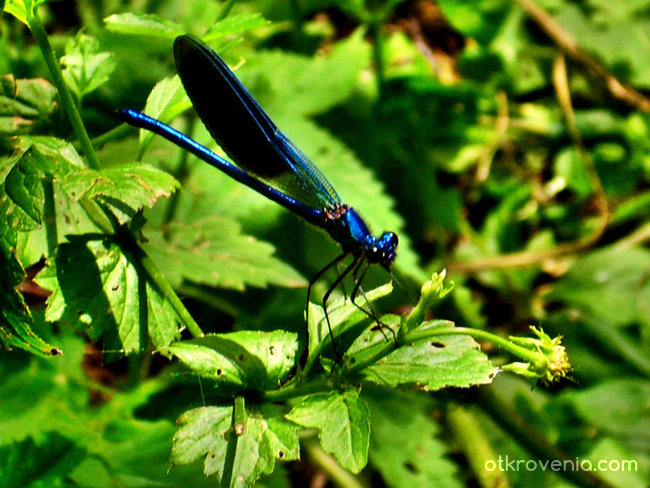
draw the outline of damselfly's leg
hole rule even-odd
[[[337,347],[336,346],[333,333],[331,326],[327,309],[327,302],[331,294],[338,285],[340,284],[347,274],[349,274],[357,264],[359,260],[359,257],[354,257],[352,261],[344,270],[334,282],[330,288],[326,292],[323,297],[322,305],[332,344],[335,354],[337,358],[337,362],[341,360],[341,357]]]
[[[320,279],[328,270],[334,266],[338,266],[338,265],[348,254],[347,252],[343,252],[343,253],[339,255],[316,274],[310,281],[308,287],[305,321],[307,328],[309,324],[309,306],[312,288],[316,281]],[[330,327],[330,335],[335,352],[338,358],[338,352],[334,343],[332,332]],[[329,329],[329,319],[327,319],[327,323]],[[325,309],[325,314],[327,318],[327,313]]]
[[[322,277],[330,268],[336,265],[348,255],[347,251],[339,255],[316,274],[310,281],[308,285],[307,301],[306,312],[306,324],[308,325],[309,306],[312,288],[316,281]]]
[[[355,284],[351,296],[351,302],[360,310],[370,317],[374,321],[375,321],[385,339],[388,341],[389,339],[384,330],[387,328],[392,334],[394,343],[397,347],[397,342],[396,335],[393,329],[382,323],[379,319],[375,311],[367,297],[361,285],[368,271],[370,263],[366,262],[366,265],[359,276],[359,271],[360,267],[356,269],[353,277]],[[365,301],[369,309],[367,310],[357,303],[355,299],[359,291]]]

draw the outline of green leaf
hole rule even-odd
[[[650,267],[650,252],[643,247],[620,248],[610,247],[592,252],[577,261],[558,283],[554,290],[549,294],[549,298],[562,301],[573,307],[593,315],[603,321],[615,326],[628,325],[645,316],[647,311],[642,308],[645,302],[642,298],[650,288],[647,278],[647,271]]]
[[[4,348],[9,349],[16,347],[23,349],[33,354],[49,357],[62,354],[60,350],[46,343],[32,331],[33,320],[29,310],[26,305],[22,296],[16,289],[26,275],[15,256],[15,248],[6,240],[6,236],[0,234],[0,286],[0,302],[2,306],[0,310],[0,343]]]
[[[457,468],[451,460],[445,457],[448,449],[440,438],[440,429],[432,416],[433,406],[430,398],[415,393],[373,389],[364,389],[363,397],[370,407],[371,416],[370,461],[381,474],[388,486],[403,486],[427,488],[431,485],[431,480],[436,480],[436,486],[442,488],[459,488],[464,486],[456,475]]]
[[[99,51],[99,41],[94,38],[80,32],[75,38],[71,38],[67,43],[65,49],[65,54],[60,60],[63,69],[62,73],[66,83],[79,99],[106,83],[116,66],[111,53]]]
[[[647,402],[650,397],[650,381],[631,378],[616,378],[607,380],[581,391],[574,392],[570,395],[566,395],[563,401],[571,405],[578,417],[598,430],[617,438],[627,439],[633,442],[644,442],[645,434],[650,431],[650,412],[647,407]]]
[[[166,298],[147,280],[141,275],[140,269],[131,255],[122,251],[117,244],[108,240],[87,241],[82,238],[72,237],[71,242],[60,245],[53,259],[44,270],[38,274],[36,280],[39,285],[53,293],[47,300],[46,320],[51,321],[63,320],[84,331],[95,341],[106,334],[104,346],[106,351],[118,353],[138,352],[144,350],[148,343],[147,336],[157,348],[164,348],[178,338],[177,316]]]
[[[179,187],[179,182],[171,175],[150,165],[133,163],[116,166],[100,170],[83,170],[68,175],[62,183],[63,190],[76,200],[83,198],[94,199],[110,207],[120,223],[124,223],[131,219],[139,210],[145,207],[153,207],[159,198],[168,197]]]
[[[472,338],[465,336],[441,335],[432,340],[421,340],[399,348],[362,372],[367,380],[382,385],[393,387],[415,387],[428,391],[433,391],[447,387],[466,387],[490,383],[498,370],[488,360],[487,356],[479,350],[479,346]],[[422,331],[439,328],[447,328],[454,325],[448,321],[438,320],[421,325],[417,330]]]
[[[569,188],[573,190],[582,198],[586,198],[593,193],[593,190],[587,167],[585,165],[584,159],[576,148],[570,147],[562,150],[558,153],[554,162],[554,174],[560,181],[556,180],[554,187],[559,191],[565,188]]]
[[[271,22],[264,18],[260,13],[255,12],[253,13],[243,13],[229,16],[222,20],[212,25],[202,37],[204,41],[209,42],[216,39],[236,34],[240,34],[246,31],[254,29],[268,25]]]
[[[202,284],[242,290],[248,285],[264,287],[271,283],[280,286],[294,287],[307,285],[305,280],[292,268],[273,256],[274,246],[241,233],[241,225],[236,221],[226,217],[213,216],[201,219],[189,224],[173,223],[161,230],[151,230],[147,232],[149,240],[145,248],[165,272],[172,285],[180,285],[183,279]]]
[[[359,392],[354,389],[347,389],[341,392],[321,393],[307,396],[287,414],[286,418],[304,427],[319,429],[319,437],[322,449],[326,452],[333,455],[342,467],[354,473],[360,472],[367,465],[370,430],[370,413],[365,402],[359,398]]]
[[[0,485],[4,487],[45,487],[64,486],[70,473],[85,457],[86,451],[67,438],[56,432],[49,432],[37,443],[30,437],[21,441],[0,447]]]
[[[147,100],[144,112],[150,116],[163,122],[168,123],[181,113],[191,107],[191,103],[184,90],[180,81],[180,79],[177,75],[170,78],[166,78],[157,83],[152,90]],[[142,155],[155,136],[153,132],[142,129],[139,134],[139,155]]]
[[[108,31],[115,33],[157,37],[168,39],[172,39],[184,33],[184,29],[180,25],[153,14],[148,14],[132,12],[121,14],[114,14],[104,19]]]
[[[273,332],[251,331],[243,331],[207,336],[192,340],[173,343],[168,350],[199,376],[215,380],[215,387],[226,386],[239,389],[254,390],[270,390],[278,387],[295,366],[298,347],[297,334],[278,330]]]
[[[184,413],[177,421],[181,426],[174,436],[171,458],[172,463],[177,465],[188,464],[198,459],[204,458],[204,471],[206,475],[216,474],[221,479],[229,442],[237,442],[231,486],[250,486],[263,474],[269,474],[274,470],[276,458],[286,461],[299,459],[298,427],[285,420],[282,407],[273,405],[265,405],[249,412],[242,436],[235,436],[231,428],[233,407],[227,406],[214,406],[198,408]]]
[[[323,308],[310,302],[308,305],[309,309],[308,323],[309,351],[307,365],[309,365],[318,358],[326,347],[330,347],[331,341],[329,330]],[[363,322],[368,320],[368,315],[362,311],[349,300],[344,299],[328,304],[327,309],[331,327],[335,338]],[[392,283],[388,283],[365,293],[366,298],[371,302],[388,295],[392,292]],[[361,303],[362,297],[357,297],[356,301]]]
[[[4,215],[12,215],[8,220],[9,226],[16,227],[26,231],[40,226],[44,203],[44,192],[43,185],[46,180],[51,180],[62,177],[75,169],[76,161],[58,150],[65,148],[68,144],[59,145],[57,140],[39,139],[45,143],[39,143],[37,139],[32,140],[28,139],[26,149],[17,151],[17,158],[11,160],[9,164],[13,164],[4,181],[4,192],[8,201],[0,203],[6,210]],[[49,142],[53,142],[53,147],[48,146]]]
[[[16,79],[11,74],[0,77],[0,134],[14,136],[18,134],[24,134],[40,130],[51,122],[51,117],[58,107],[57,98],[58,93],[55,87],[43,79]]]
[[[44,155],[34,148],[29,148],[22,156],[21,160],[14,166],[5,179],[5,191],[7,196],[13,203],[18,208],[33,221],[32,228],[41,224],[41,218],[44,204],[43,181],[48,172],[47,168],[50,162]]]
[[[44,3],[49,0],[7,0],[4,6],[4,11],[14,16],[24,24],[29,25],[34,14],[34,9],[39,5]]]

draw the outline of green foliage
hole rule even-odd
[[[293,422],[304,427],[318,428],[321,447],[326,452],[332,454],[342,467],[354,473],[358,473],[367,463],[370,428],[369,410],[364,401],[359,398],[359,392],[355,389],[347,389],[340,392],[332,392],[309,395],[297,404],[286,417]]]
[[[0,92],[0,344],[5,350],[0,357],[0,486],[21,486],[299,486],[318,483],[323,473],[334,486],[577,486],[647,486],[650,475],[647,402],[650,391],[650,293],[647,214],[650,209],[650,102],[644,94],[650,80],[646,33],[650,20],[647,2],[536,0],[550,16],[535,15],[529,3],[492,0],[421,2],[388,1],[216,2],[205,0],[77,4],[76,16],[68,17],[44,1],[3,1]],[[310,286],[310,301],[305,308],[306,281],[336,255],[335,242],[271,202],[153,134],[117,124],[113,111],[131,106],[176,127],[213,150],[220,151],[194,113],[173,66],[171,40],[189,31],[214,46],[277,124],[311,158],[375,231],[392,230],[399,235],[398,257],[389,284],[379,265],[356,270],[366,286],[350,301],[353,283],[348,279],[322,302],[338,274],[326,273]],[[489,470],[499,456],[536,463],[566,460],[633,462],[634,470]],[[547,37],[552,21],[565,37]],[[417,303],[407,297],[423,282]],[[557,40],[575,39],[576,52]]]

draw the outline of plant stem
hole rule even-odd
[[[159,292],[169,301],[179,318],[187,328],[193,337],[203,337],[204,333],[185,307],[169,282],[157,266],[153,260],[140,246],[132,235],[128,234],[125,238],[130,241],[130,246],[143,269],[146,272],[147,276],[158,289]]]
[[[58,236],[56,218],[55,202],[54,197],[53,182],[50,176],[42,181],[44,196],[44,214],[43,218],[45,227],[47,247],[49,256],[53,255],[55,248],[58,243]]]
[[[499,346],[514,355],[533,365],[536,369],[544,367],[543,361],[537,353],[513,343],[507,339],[483,330],[463,327],[440,327],[438,328],[416,329],[401,336],[397,337],[397,347],[394,342],[389,342],[380,346],[377,351],[364,360],[351,367],[348,374],[353,375],[374,364],[378,361],[392,352],[398,347],[417,341],[426,340],[437,336],[450,335],[467,335],[477,339],[486,340]]]
[[[322,450],[314,440],[306,440],[303,444],[310,458],[320,469],[326,473],[331,481],[336,485],[342,488],[365,488],[366,485],[362,483],[359,479],[352,474],[341,467],[334,458]]]
[[[62,106],[66,112],[86,158],[89,167],[96,170],[100,170],[100,163],[93,148],[78,110],[71,93],[65,82],[59,65],[55,57],[45,30],[36,10],[34,10],[34,14],[29,20],[29,27],[39,47],[61,97]]]
[[[245,425],[245,405],[243,396],[237,396],[234,400],[232,423],[231,428],[227,435],[228,443],[222,472],[221,483],[221,488],[229,488],[232,484],[232,479],[237,453],[237,446],[240,435],[238,428],[239,425]],[[243,434],[243,426],[241,432]]]
[[[218,22],[225,19],[226,18],[233,7],[236,0],[227,0],[223,5],[220,10],[215,21]]]
[[[487,488],[505,488],[511,486],[506,475],[500,470],[486,470],[486,462],[496,460],[498,456],[493,449],[491,444],[486,435],[482,424],[474,412],[460,405],[452,405],[447,414],[448,423],[454,436],[468,460],[472,470],[476,477],[480,486]]]
[[[375,66],[377,84],[378,98],[380,102],[383,100],[385,89],[385,65],[384,44],[383,23],[378,20],[374,20],[370,25],[370,30],[374,37],[373,50],[373,59]]]
[[[282,389],[264,392],[261,394],[261,398],[266,402],[282,402],[289,399],[315,393],[331,391],[332,390],[332,386],[330,382],[321,380],[322,381],[311,381],[307,384],[292,385]]]

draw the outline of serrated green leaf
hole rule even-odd
[[[323,308],[310,302],[308,305],[309,309],[308,325],[309,351],[307,362],[308,366],[319,357],[325,347],[330,347],[331,341],[329,329]],[[335,338],[368,319],[368,315],[362,311],[349,300],[345,299],[328,304],[327,309],[331,327]],[[392,292],[392,283],[388,283],[365,293],[366,298],[371,302],[388,295]],[[356,301],[363,306],[362,297],[357,297]]]
[[[37,443],[30,437],[21,441],[0,447],[0,485],[7,488],[11,487],[62,486],[72,470],[82,461],[86,454],[85,450],[57,432],[49,432],[44,435],[44,438]]]
[[[471,337],[459,335],[457,336],[446,335],[427,340],[417,341],[411,344],[402,346],[363,371],[367,380],[381,385],[393,387],[417,387],[431,392],[446,387],[467,387],[482,384],[490,384],[498,369],[489,362],[487,356],[479,350],[479,346]],[[427,329],[446,328],[453,324],[448,321],[440,320],[421,325],[418,330],[422,331]]]
[[[215,380],[215,387],[225,386],[233,388],[251,390],[270,390],[278,387],[295,366],[298,347],[297,334],[279,330],[271,332],[251,331],[243,331],[207,336],[187,341],[176,342],[167,349],[199,376]]]
[[[4,348],[9,349],[16,347],[37,355],[49,357],[62,354],[60,350],[46,343],[32,331],[33,320],[21,294],[15,289],[23,279],[25,274],[15,255],[15,248],[6,240],[6,236],[0,234],[0,286],[0,328],[0,343]]]
[[[107,28],[110,32],[172,39],[184,33],[184,29],[179,25],[173,22],[153,14],[148,14],[133,12],[119,14],[114,14],[104,19]]]
[[[4,11],[12,15],[28,26],[34,14],[34,9],[39,5],[44,3],[49,0],[7,0],[4,6]]]
[[[4,182],[4,191],[11,202],[33,221],[33,225],[22,230],[28,230],[40,225],[44,202],[44,193],[43,184],[45,180],[51,181],[55,178],[60,178],[74,169],[67,159],[61,155],[50,151],[40,144],[30,144],[28,148],[22,153],[7,175]]]
[[[299,459],[298,427],[283,419],[283,408],[273,405],[265,405],[249,412],[243,434],[236,438],[237,445],[231,486],[250,486],[263,474],[269,474],[274,470],[276,458],[287,461]],[[179,465],[190,463],[204,457],[204,471],[206,475],[216,474],[220,479],[223,474],[223,468],[229,442],[235,442],[235,436],[231,429],[233,408],[229,406],[212,406],[186,411],[177,421],[181,426],[174,436],[171,459],[172,463]]]
[[[71,242],[60,245],[54,257],[46,268],[37,275],[36,280],[39,285],[53,293],[47,300],[46,320],[51,321],[63,320],[84,331],[95,341],[106,334],[105,349],[116,353],[142,351],[148,345],[148,336],[156,347],[162,349],[178,338],[178,319],[167,299],[140,274],[139,268],[131,256],[122,252],[117,244],[109,241],[86,241],[81,238],[71,238]]]
[[[270,284],[291,287],[304,286],[307,282],[292,268],[273,256],[274,246],[241,233],[241,225],[234,220],[226,217],[214,216],[198,220],[188,225],[178,223],[167,226],[164,230],[150,230],[147,234],[149,242],[145,244],[145,249],[167,273],[168,278],[173,285],[180,285],[184,279],[193,282],[208,285],[243,290],[246,285],[264,287]]]
[[[326,452],[333,455],[342,467],[354,473],[360,472],[367,464],[370,429],[370,413],[364,401],[359,398],[359,391],[352,389],[347,389],[341,392],[321,393],[307,396],[286,415],[288,419],[304,427],[315,428],[319,430],[319,437],[322,449]]]
[[[387,484],[394,487],[407,486],[414,488],[428,488],[431,484],[431,480],[436,480],[436,486],[442,488],[459,488],[463,486],[456,473],[458,469],[451,460],[445,457],[448,449],[440,438],[440,429],[431,414],[433,406],[429,397],[410,392],[369,389],[364,389],[363,397],[370,407],[371,415],[370,461],[381,474]],[[400,449],[395,449],[396,444]]]
[[[163,171],[148,165],[131,163],[112,167],[100,170],[84,170],[69,174],[62,182],[62,189],[76,200],[83,198],[94,199],[109,206],[120,222],[125,223],[133,217],[137,211],[145,207],[152,207],[159,198],[169,197],[179,186],[179,182],[171,175]]]
[[[264,18],[260,13],[255,12],[253,13],[243,13],[229,16],[211,26],[208,30],[202,37],[204,41],[208,42],[226,36],[243,33],[243,32],[268,25],[271,22]]]
[[[116,66],[111,53],[99,51],[100,47],[98,40],[80,32],[75,38],[71,38],[67,43],[65,49],[65,54],[60,60],[63,69],[62,73],[68,87],[80,98],[96,89],[108,81]]]
[[[0,77],[0,134],[11,135],[23,134],[39,130],[50,122],[51,117],[58,105],[57,100],[58,93],[55,87],[43,79],[15,79],[11,74]]]
[[[39,152],[32,148],[25,152],[19,162],[14,166],[5,179],[5,192],[9,199],[33,221],[33,227],[41,225],[41,217],[44,204],[43,181],[47,173],[41,170],[40,163],[47,162],[47,159]]]
[[[191,107],[191,103],[185,92],[178,76],[177,75],[170,78],[166,78],[157,83],[152,90],[147,100],[144,111],[150,116],[163,122],[168,123],[181,113]],[[139,154],[142,155],[155,136],[153,132],[142,129],[139,134]]]
[[[2,161],[0,168],[0,177],[5,176],[4,184],[0,186],[0,215],[4,216],[0,221],[0,233],[6,236],[12,235],[11,240],[15,241],[17,232],[32,231],[44,234],[46,230],[39,224],[44,203],[43,180],[53,181],[56,193],[58,189],[58,179],[63,178],[66,174],[83,166],[83,162],[70,143],[54,138],[33,136],[14,139],[15,151],[12,156]],[[57,223],[61,236],[78,227],[88,228],[83,222],[85,218],[69,205],[65,196],[58,195],[55,199]]]

